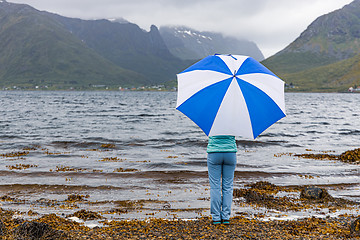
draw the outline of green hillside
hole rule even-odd
[[[11,86],[16,85],[26,87],[32,87],[36,85],[46,85],[50,87],[63,86],[87,87],[93,84],[120,85],[130,85],[143,83],[145,81],[144,77],[136,73],[119,67],[97,54],[92,50],[84,45],[80,40],[64,29],[61,25],[45,16],[36,10],[26,5],[9,4],[9,6],[4,7],[5,3],[1,3],[0,14],[0,81],[2,86]]]
[[[284,74],[279,74],[279,77],[286,80],[288,84],[292,82],[295,86],[295,88],[290,90],[297,91],[305,91],[309,92],[313,91],[322,92],[341,91],[345,91],[351,86],[360,86],[360,54],[354,57],[331,64],[319,67],[314,68],[307,70],[294,73]]]
[[[325,15],[321,16],[312,23],[309,26],[297,39],[284,49],[278,53],[261,62],[266,66],[282,78],[289,84],[291,83],[297,87],[291,90],[298,91],[342,91],[357,83],[357,68],[359,57],[357,56],[360,51],[360,0],[356,0],[340,9]]]

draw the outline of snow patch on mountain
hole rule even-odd
[[[207,32],[201,32],[187,27],[179,26],[175,26],[171,27],[167,26],[162,26],[160,29],[160,33],[171,53],[176,56],[183,59],[190,59],[194,60],[203,58],[203,57],[217,53],[230,54],[237,54],[251,56],[257,60],[260,61],[265,58],[255,43],[247,40],[242,40],[232,37],[224,37],[221,33]]]

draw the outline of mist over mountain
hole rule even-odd
[[[173,55],[183,59],[200,59],[209,55],[217,54],[237,54],[250,56],[259,61],[265,59],[262,53],[255,43],[250,41],[237,39],[233,37],[224,37],[221,33],[207,32],[202,32],[183,26],[162,26],[160,29],[160,33],[170,51]]]

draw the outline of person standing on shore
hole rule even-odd
[[[210,210],[212,218],[213,224],[229,224],[229,221],[231,213],[231,207],[233,195],[233,182],[236,165],[236,157],[237,147],[235,139],[235,136],[222,135],[220,136],[210,136],[209,139],[207,149],[207,161],[210,189],[210,199],[211,205]]]

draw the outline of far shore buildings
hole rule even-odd
[[[348,92],[359,92],[360,94],[360,86],[357,87],[353,88],[355,87],[350,87],[348,90]]]

